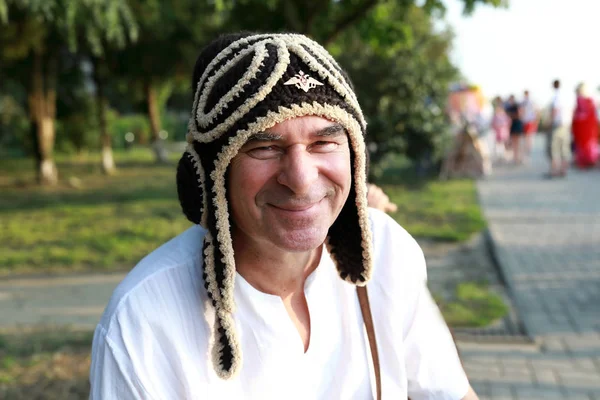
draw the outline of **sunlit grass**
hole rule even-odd
[[[65,160],[58,165],[62,177],[60,186],[53,188],[40,188],[33,183],[33,175],[29,160],[7,160],[0,164],[0,179],[3,183],[0,201],[0,241],[2,248],[0,255],[0,274],[20,272],[95,270],[118,270],[131,268],[144,256],[164,242],[177,235],[191,225],[182,214],[178,203],[175,184],[175,162],[165,165],[153,164],[150,153],[147,160],[136,157],[122,161],[117,175],[108,177],[102,174],[96,161]],[[68,182],[74,178],[78,180],[75,186]]]
[[[393,202],[399,206],[397,212],[391,214],[393,218],[415,237],[446,241],[465,241],[474,234],[483,230],[486,225],[478,200],[475,181],[468,179],[441,181],[437,179],[433,165],[419,173],[407,158],[400,155],[387,155],[374,170],[379,171],[376,183],[380,185]]]
[[[89,393],[88,377],[90,364],[90,349],[92,337],[92,332],[75,332],[65,328],[56,329],[51,328],[27,332],[18,332],[0,335],[0,398],[6,399],[77,398],[87,398]]]
[[[456,287],[454,298],[448,301],[436,298],[439,307],[448,325],[455,327],[484,327],[505,316],[508,312],[508,308],[501,297],[489,289],[487,284],[474,282],[462,282]]]
[[[390,185],[383,185],[384,190],[393,202],[398,205],[398,211],[392,214],[395,220],[414,236],[447,241],[463,241],[485,228],[486,224],[479,205],[474,181],[468,180],[440,181],[428,180],[419,185],[397,183]]]

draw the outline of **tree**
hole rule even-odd
[[[92,77],[95,88],[95,95],[96,111],[102,152],[101,163],[103,172],[109,175],[114,173],[116,169],[112,152],[112,144],[111,135],[108,131],[107,121],[108,101],[105,91],[110,77],[110,72],[105,60],[105,53],[117,51],[134,42],[138,39],[138,23],[134,21],[133,15],[129,7],[118,8],[117,3],[104,0],[98,1],[88,0],[88,6],[81,9],[79,18],[83,21],[88,21],[88,23],[78,25],[79,35],[86,39],[80,47],[89,57],[92,67]]]
[[[351,30],[379,6],[390,2],[386,0],[221,0],[224,9],[228,10],[228,17],[224,25],[227,30],[278,31],[292,31],[305,34],[327,46],[333,43],[343,33]],[[464,4],[464,11],[467,15],[472,12],[477,4],[488,4],[494,6],[507,6],[509,0],[462,0]],[[421,9],[428,14],[444,12],[445,8],[442,0],[424,0]],[[406,12],[418,1],[414,0],[395,0],[391,2],[397,10],[402,10]]]
[[[119,0],[0,0],[0,17],[4,26],[0,35],[0,43],[3,49],[2,62],[9,63],[24,60],[28,77],[28,107],[30,116],[32,135],[35,139],[38,180],[41,184],[54,185],[58,180],[58,174],[53,155],[53,151],[55,139],[56,91],[60,52],[67,50],[75,51],[81,41],[92,47],[96,53],[101,52],[103,40],[110,43],[124,44],[128,38],[135,38],[136,28],[130,10],[126,2]]]
[[[222,23],[221,14],[223,9],[209,1],[183,0],[176,1],[144,0],[131,0],[131,6],[138,18],[140,26],[140,38],[136,43],[114,54],[109,63],[110,70],[117,76],[127,81],[130,97],[134,99],[143,99],[151,128],[152,145],[158,163],[166,161],[166,152],[159,134],[162,129],[161,113],[174,89],[183,86],[188,88],[191,67],[193,67],[198,48],[215,33]]]
[[[448,135],[447,120],[444,114],[448,85],[458,77],[458,70],[451,64],[448,55],[453,35],[449,31],[435,32],[432,19],[423,8],[412,6],[407,10],[399,10],[393,1],[381,3],[374,12],[360,23],[355,31],[345,33],[339,40],[346,45],[338,57],[353,78],[358,96],[369,124],[367,138],[372,164],[376,165],[385,155],[391,153],[404,154],[414,161],[437,161],[442,155]],[[381,34],[373,36],[373,30],[382,30]]]

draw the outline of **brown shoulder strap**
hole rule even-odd
[[[376,400],[381,400],[381,378],[379,360],[373,321],[369,303],[368,295],[366,287],[357,287],[357,293],[365,326],[367,333],[370,347],[376,382]]]

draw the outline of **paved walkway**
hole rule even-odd
[[[548,169],[543,154],[543,138],[539,137],[536,142],[531,164],[522,167],[504,166],[496,168],[493,176],[478,183],[478,189],[500,266],[527,333],[536,340],[533,346],[488,346],[461,344],[462,355],[469,377],[482,399],[577,399],[600,400],[600,170],[586,171],[572,170],[565,180],[544,180],[541,175]]]
[[[513,345],[461,343],[460,348],[466,370],[481,399],[505,400],[572,399],[600,400],[600,170],[586,172],[572,171],[566,180],[547,181],[541,178],[547,166],[543,157],[542,138],[538,139],[531,165],[516,168],[508,166],[495,169],[493,176],[477,185],[502,270],[526,330],[536,341],[531,345]],[[123,278],[122,274],[0,280],[0,330],[20,325],[71,324],[84,328],[93,328],[117,283]]]
[[[86,329],[94,329],[115,287],[125,277],[124,273],[116,274],[101,274],[75,275],[51,277],[29,277],[0,279],[0,330],[10,330],[21,327],[43,327],[49,325],[69,325],[75,328]]]

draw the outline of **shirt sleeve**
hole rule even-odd
[[[134,372],[130,363],[123,353],[110,340],[107,336],[106,330],[99,324],[95,331],[92,349],[92,362],[90,370],[90,382],[91,386],[89,400],[114,399],[131,400],[154,399],[145,389]]]
[[[409,278],[417,289],[412,300],[413,312],[409,314],[405,324],[406,328],[404,341],[405,347],[405,361],[408,383],[408,395],[413,400],[450,400],[461,399],[467,394],[469,383],[458,355],[457,349],[451,334],[441,314],[426,285],[426,276],[425,261],[422,250],[418,248],[418,257],[414,257],[415,269]]]
[[[381,354],[380,361],[385,362],[389,371],[400,374],[393,362],[399,362],[403,377],[406,381],[408,396],[411,400],[460,400],[467,394],[469,383],[461,364],[454,341],[446,324],[430,294],[426,284],[427,274],[425,259],[422,249],[412,236],[388,215],[378,210],[370,210],[374,249],[377,265],[377,271],[369,285],[373,288],[371,297],[375,319],[379,318],[379,336],[383,340],[378,344],[392,347],[401,341],[400,351],[395,347]],[[386,379],[392,380],[397,377],[382,376],[382,385],[385,389]],[[393,359],[388,358],[390,353],[394,355]],[[389,331],[393,337],[386,337]],[[399,319],[390,319],[397,315]]]

